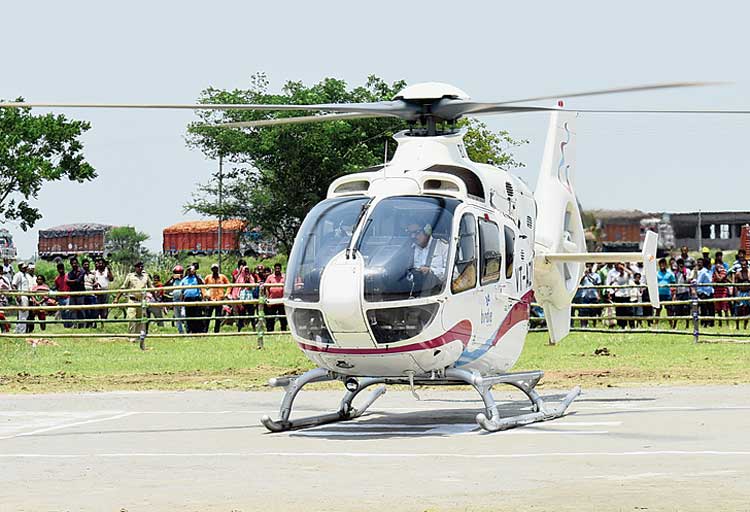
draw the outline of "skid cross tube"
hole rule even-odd
[[[366,378],[358,379],[356,388],[347,390],[337,411],[331,413],[291,420],[290,417],[294,401],[298,393],[305,385],[315,382],[322,382],[336,380],[343,380],[345,377],[321,368],[317,368],[308,371],[297,377],[282,377],[269,380],[269,385],[273,387],[283,387],[285,392],[280,409],[278,421],[266,415],[261,418],[261,423],[272,432],[281,432],[289,430],[316,426],[336,422],[350,420],[361,416],[386,390],[385,386],[379,386],[371,392],[359,408],[354,408],[352,404],[354,399],[360,392],[373,385],[383,383],[385,379],[375,378]]]

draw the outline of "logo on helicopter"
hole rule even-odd
[[[484,298],[484,307],[480,314],[480,323],[483,325],[488,325],[492,324],[493,313],[490,307],[492,302],[491,299],[490,294],[486,294]]]

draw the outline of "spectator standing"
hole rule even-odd
[[[662,301],[671,301],[673,296],[673,292],[669,285],[675,284],[676,280],[674,273],[667,268],[667,262],[665,258],[661,258],[658,262],[659,269],[657,272],[657,279],[660,303]],[[667,314],[669,316],[674,316],[674,311],[672,306],[666,306]],[[674,329],[676,325],[672,321],[672,328]]]
[[[56,300],[49,296],[50,289],[46,282],[46,279],[44,275],[37,275],[35,284],[32,288],[32,292],[37,292],[37,295],[33,295],[31,299],[32,306],[53,306],[57,305]],[[40,328],[42,331],[46,330],[46,311],[42,310],[31,311],[34,315],[29,317],[36,317],[40,322]]]
[[[743,298],[750,298],[750,271],[748,271],[748,260],[742,259],[740,263],[740,269],[732,275],[732,280],[735,285],[736,296]],[[743,327],[746,331],[748,327],[748,315],[750,315],[750,299],[737,302],[736,319],[736,329],[739,330],[740,326],[740,317],[744,317],[744,325]]]
[[[729,283],[727,270],[720,258],[720,253],[716,252],[716,262],[713,267],[712,280],[713,284],[719,286],[714,286],[714,299],[720,299],[727,298],[729,294],[729,290],[725,283]],[[718,318],[718,326],[721,327],[722,323],[722,317],[729,317],[730,309],[729,301],[717,301],[714,303],[715,313]]]
[[[85,291],[85,285],[84,283],[85,273],[79,265],[78,259],[75,256],[70,259],[71,270],[66,274],[66,283],[71,292],[81,292]],[[81,309],[71,309],[71,317],[75,328],[83,328],[85,324],[81,321],[84,317],[84,311]],[[85,303],[83,294],[77,294],[73,293],[70,297],[69,306],[81,306]]]
[[[689,255],[688,248],[687,246],[681,246],[681,253],[680,257],[681,257],[683,261],[685,266],[688,270],[694,270],[696,263],[696,259]]]
[[[30,291],[31,287],[28,276],[26,272],[27,268],[25,263],[18,263],[18,272],[13,276],[12,283],[12,288],[16,291],[22,292],[25,291]],[[17,322],[15,328],[16,334],[22,334],[33,331],[33,324],[27,324],[29,317],[29,310],[19,310],[17,314]],[[21,307],[28,307],[30,304],[30,297],[27,295],[19,295],[15,297],[17,305]]]
[[[9,301],[8,297],[3,293],[12,290],[11,280],[5,270],[4,266],[0,266],[0,308],[8,307]],[[10,331],[10,325],[7,321],[4,311],[0,310],[0,332],[6,333]]]
[[[148,316],[156,318],[156,324],[161,328],[164,324],[163,318],[164,316],[164,309],[161,303],[163,302],[164,294],[163,290],[155,290],[146,294],[147,301],[151,304],[148,309]],[[159,274],[154,274],[152,278],[154,288],[162,288],[164,287]]]
[[[682,258],[678,258],[676,261],[677,267],[675,274],[675,281],[677,285],[683,285],[676,287],[674,296],[676,301],[690,301],[691,295],[691,290],[689,286],[691,280],[688,271]],[[689,316],[691,305],[689,304],[679,304],[674,306],[675,316]],[[685,319],[685,326],[686,330],[689,326],[689,320]]]
[[[601,285],[601,279],[599,275],[593,271],[593,263],[585,263],[585,271],[580,283],[580,287],[576,296],[580,304],[588,305],[598,303],[600,299],[600,292],[595,286]],[[598,317],[600,312],[600,308],[581,308],[580,311],[581,316],[588,317]],[[580,321],[581,327],[588,327],[588,319]],[[592,320],[592,325],[596,327],[596,320]]]
[[[208,285],[229,285],[230,282],[226,276],[219,273],[219,265],[215,263],[211,265],[211,273],[204,278],[204,282]],[[220,331],[223,313],[223,305],[213,305],[208,306],[207,317],[207,326],[210,322],[210,318],[214,316],[214,334]],[[208,288],[209,301],[213,302],[222,301],[226,299],[228,288],[222,287]]]
[[[737,252],[735,261],[729,270],[730,275],[735,273],[740,270],[742,261],[746,260],[746,252],[744,248],[740,248]]]
[[[84,278],[84,290],[87,292],[94,292],[96,285],[96,275],[91,271],[90,262],[87,258],[81,261],[81,267],[85,273]],[[98,316],[96,309],[86,309],[83,316],[90,321],[86,322],[86,326],[95,326],[95,322],[92,321]],[[96,295],[92,293],[92,294],[84,296],[84,304],[90,306],[96,304]]]
[[[185,311],[184,307],[175,305],[173,308],[174,322],[179,334],[184,334],[186,328],[184,320],[182,320],[185,316]],[[172,271],[172,277],[167,282],[166,287],[179,286],[184,276],[184,268],[180,265],[176,265]],[[170,294],[172,302],[181,302],[183,299],[183,294],[181,289],[174,289]]]
[[[242,271],[242,269],[246,267],[247,265],[246,261],[243,259],[239,259],[237,265],[237,266],[232,272],[232,282],[236,283],[238,277]]]
[[[607,284],[609,286],[617,286],[614,290],[613,297],[613,301],[616,305],[617,324],[621,329],[629,325],[631,321],[619,318],[632,316],[632,307],[621,305],[630,303],[630,289],[625,286],[632,285],[632,280],[630,270],[625,267],[624,263],[620,262],[615,265],[615,272],[610,272]]]
[[[257,287],[251,287],[243,286],[232,288],[230,295],[233,300],[238,300],[249,301],[254,299],[253,295]],[[235,281],[236,284],[258,284],[254,276],[248,267],[244,266],[239,272]],[[234,307],[235,316],[254,316],[256,309],[254,304],[239,304]],[[248,323],[252,324],[254,329],[256,325],[256,319],[252,318],[248,321],[240,317],[237,321],[237,327],[238,333]]]
[[[633,275],[632,283],[634,286],[630,290],[630,303],[643,303],[643,296],[644,288],[641,288],[641,273],[635,272]],[[632,316],[640,318],[636,320],[631,321],[631,327],[638,327],[642,326],[642,320],[639,320],[644,317],[644,310],[643,306],[632,306]]]
[[[710,285],[712,282],[712,274],[709,268],[709,264],[707,260],[703,258],[699,258],[696,262],[696,275],[695,280],[697,285],[696,290],[699,303],[701,322],[702,327],[707,327],[714,324],[713,320],[714,314],[714,303],[707,300],[713,298],[714,288]]]
[[[67,284],[65,267],[64,263],[60,262],[56,265],[57,272],[58,274],[54,281],[54,288],[56,292],[61,293],[70,291],[69,285]],[[56,318],[63,320],[63,326],[66,328],[70,328],[73,324],[70,322],[71,316],[70,310],[63,309],[58,311]],[[58,305],[63,306],[69,306],[70,296],[63,294],[56,297]]]
[[[204,284],[203,280],[196,273],[196,268],[191,264],[187,269],[185,277],[180,282],[180,286],[190,287],[182,290],[182,300],[186,302],[196,302],[195,306],[186,306],[185,311],[187,332],[191,334],[203,332],[204,319],[203,308],[201,304],[203,297],[202,290],[196,286]]]
[[[153,288],[153,283],[150,277],[144,270],[144,263],[140,261],[135,263],[132,273],[127,274],[121,288],[127,291],[127,301],[130,306],[126,308],[126,317],[129,321],[128,326],[128,333],[134,336],[139,335],[143,336],[147,331],[147,322],[141,309],[141,305],[145,298],[143,288]],[[121,290],[116,297],[115,302],[118,302],[123,293]],[[130,341],[136,341],[136,338],[130,338]]]
[[[3,274],[6,275],[10,280],[10,277],[13,273],[13,269],[12,264],[10,258],[6,257],[4,257],[2,266]]]
[[[271,300],[278,300],[283,298],[283,286],[268,286],[271,285],[283,285],[285,277],[280,264],[276,263],[274,266],[274,272],[265,279],[266,288],[265,289],[266,296]],[[266,327],[269,332],[274,331],[275,317],[278,316],[281,331],[286,331],[287,327],[287,321],[285,314],[284,306],[281,302],[274,304],[266,304],[265,309],[266,315],[271,315],[266,320]]]
[[[109,290],[111,284],[114,279],[114,277],[109,267],[103,258],[98,258],[95,263],[95,269],[94,273],[95,279],[95,283],[94,290],[105,291]],[[101,305],[109,303],[109,294],[97,294],[95,303]],[[104,308],[97,310],[95,317],[106,319],[108,316],[108,309]]]

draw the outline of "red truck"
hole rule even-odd
[[[182,222],[168,227],[163,230],[163,253],[174,255],[181,252],[185,252],[189,254],[213,254],[219,251],[218,238],[218,220],[207,220],[205,221],[194,221]],[[245,224],[242,220],[231,219],[222,221],[222,252],[239,252],[241,239],[245,230]]]
[[[114,226],[94,223],[79,223],[58,226],[39,231],[38,248],[39,257],[46,260],[53,260],[57,258],[65,258],[75,255],[89,256],[94,257],[104,254],[106,234]]]

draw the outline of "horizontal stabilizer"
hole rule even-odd
[[[650,301],[653,307],[658,308],[659,304],[658,286],[656,260],[658,235],[652,231],[647,231],[644,241],[642,252],[620,252],[578,253],[549,253],[544,255],[544,258],[551,263],[560,262],[585,262],[600,263],[623,262],[643,262],[646,283],[649,293]]]

